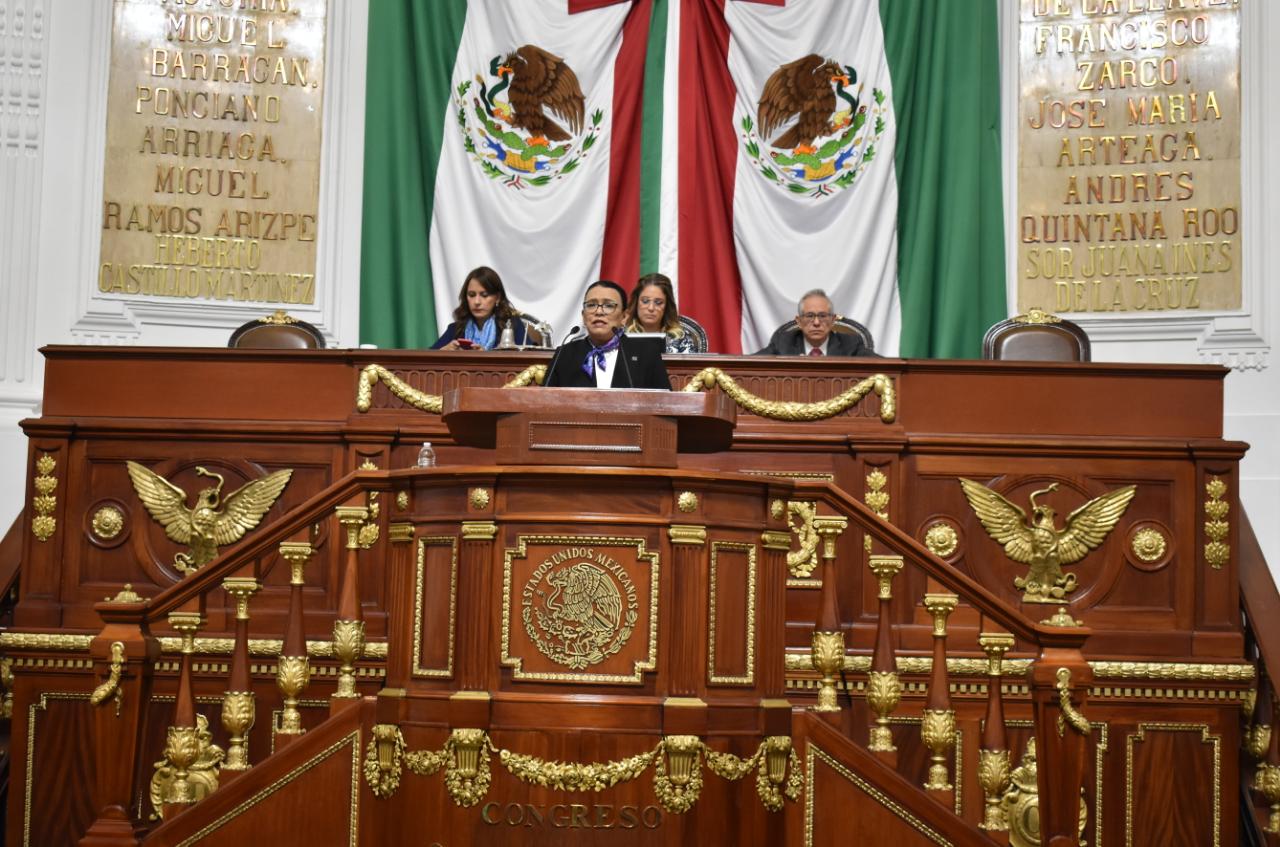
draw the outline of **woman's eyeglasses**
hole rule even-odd
[[[583,311],[586,312],[598,311],[607,314],[614,313],[621,305],[615,301],[600,301],[592,300],[583,303]]]

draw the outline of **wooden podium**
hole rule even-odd
[[[454,440],[463,445],[495,449],[498,464],[614,466],[675,468],[678,453],[708,453],[729,450],[736,421],[736,405],[723,394],[577,388],[545,388],[538,390],[514,390],[502,388],[463,387],[444,395],[442,418]]]

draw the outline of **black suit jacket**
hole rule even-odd
[[[670,380],[661,357],[653,346],[639,343],[631,343],[624,335],[618,354],[612,366],[617,369],[613,376],[612,388],[634,388],[671,390]],[[564,345],[557,350],[554,369],[544,381],[544,386],[596,388],[595,377],[586,375],[583,366],[591,346],[588,339],[580,338]]]
[[[807,343],[800,329],[796,328],[785,332],[780,330],[774,333],[768,345],[755,353],[755,355],[807,355],[808,351]],[[860,336],[854,333],[833,332],[829,336],[827,348],[827,356],[856,356],[875,357],[879,355],[866,348]]]

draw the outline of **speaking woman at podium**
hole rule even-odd
[[[626,312],[627,294],[616,282],[601,280],[588,287],[583,299],[582,324],[586,332],[585,337],[570,341],[557,348],[544,381],[545,386],[568,387],[632,388],[670,390],[670,381],[662,360],[662,346],[626,338],[622,327]]]

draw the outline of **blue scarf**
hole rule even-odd
[[[591,347],[582,368],[588,376],[594,378],[597,366],[601,371],[606,371],[606,363],[605,354],[612,351],[619,349],[622,335],[621,330],[615,330],[615,334],[608,342],[601,346],[597,346],[591,341]]]
[[[482,327],[477,327],[474,318],[468,317],[464,327],[464,338],[471,341],[483,349],[488,350],[493,349],[496,343],[496,319],[492,314]]]

